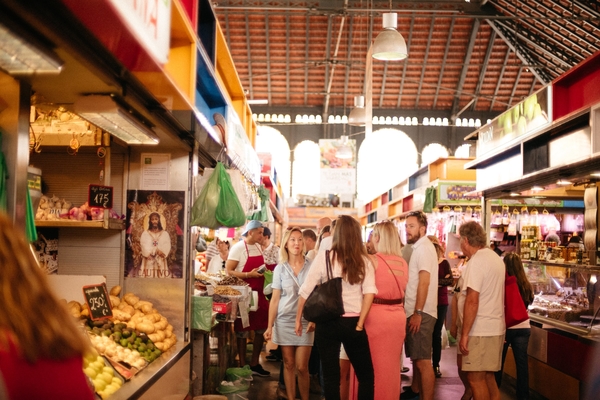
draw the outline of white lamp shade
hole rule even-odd
[[[373,44],[372,51],[372,57],[379,60],[388,61],[397,61],[405,59],[408,54],[406,43],[402,35],[396,30],[397,24],[397,13],[385,13],[382,15],[383,19],[383,26],[384,30],[378,35]]]
[[[377,37],[373,45],[373,58],[385,61],[397,61],[405,59],[408,54],[405,40],[399,32],[392,28],[386,28]]]
[[[366,118],[365,109],[364,107],[355,107],[350,113],[348,117],[348,124],[354,126],[365,126],[366,122]]]

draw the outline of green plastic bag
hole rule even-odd
[[[263,186],[265,185],[261,185],[258,189],[258,195],[261,201],[261,207],[260,211],[255,212],[247,219],[252,220],[257,220],[262,222],[266,222],[269,220],[268,215],[268,211],[270,195],[270,191]]]
[[[233,186],[229,175],[225,169],[222,163],[218,162],[214,174],[217,174],[220,188],[219,199],[215,215],[217,220],[222,226],[229,227],[238,227],[244,225],[246,222],[246,216]]]
[[[208,180],[208,181],[202,189],[198,197],[192,206],[191,219],[190,225],[195,226],[206,227],[212,229],[216,229],[221,226],[216,217],[215,213],[219,203],[220,190],[219,179],[219,175],[216,168]],[[218,169],[220,163],[216,164]]]
[[[201,331],[210,332],[212,328],[212,313],[213,301],[212,297],[208,296],[192,296],[192,329],[201,330]]]
[[[226,380],[232,382],[240,380],[244,381],[249,381],[253,380],[252,375],[252,371],[249,365],[245,365],[244,367],[240,368],[239,367],[229,368],[226,371]]]

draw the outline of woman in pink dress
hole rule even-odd
[[[376,269],[375,276],[378,293],[374,299],[370,312],[365,320],[365,329],[367,330],[375,377],[375,400],[399,399],[401,390],[401,365],[402,349],[405,337],[406,316],[404,308],[404,292],[408,279],[408,265],[401,255],[402,247],[396,226],[390,221],[378,222],[374,227],[372,235],[372,243],[376,252],[372,259]]]

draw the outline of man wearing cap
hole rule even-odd
[[[263,238],[263,224],[259,221],[253,220],[248,222],[242,234],[243,239],[231,247],[226,264],[226,269],[229,275],[245,280],[253,291],[258,291],[258,310],[249,313],[250,326],[244,328],[239,318],[235,320],[234,329],[236,333],[240,367],[244,367],[245,361],[247,339],[250,331],[255,331],[250,365],[253,375],[270,376],[270,372],[266,371],[259,363],[259,358],[264,342],[263,334],[267,327],[269,303],[263,294],[264,278],[258,269],[265,265],[261,245]]]

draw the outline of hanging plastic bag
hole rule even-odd
[[[269,205],[270,193],[268,189],[267,190],[262,184],[258,189],[258,195],[260,198],[260,202],[261,206],[260,210],[255,212],[249,219],[252,220],[256,220],[264,222],[269,222],[269,217],[268,213]]]
[[[219,198],[221,189],[219,183],[219,175],[216,170],[212,174],[209,179],[200,192],[192,207],[191,218],[191,225],[194,226],[206,227],[212,229],[216,229],[221,226],[218,221],[215,214],[219,203]]]
[[[229,175],[225,169],[222,163],[218,162],[215,170],[215,174],[218,175],[220,190],[218,204],[215,215],[217,220],[222,226],[229,227],[238,227],[244,225],[246,222],[246,218],[244,210],[241,205],[237,195],[234,189]]]

